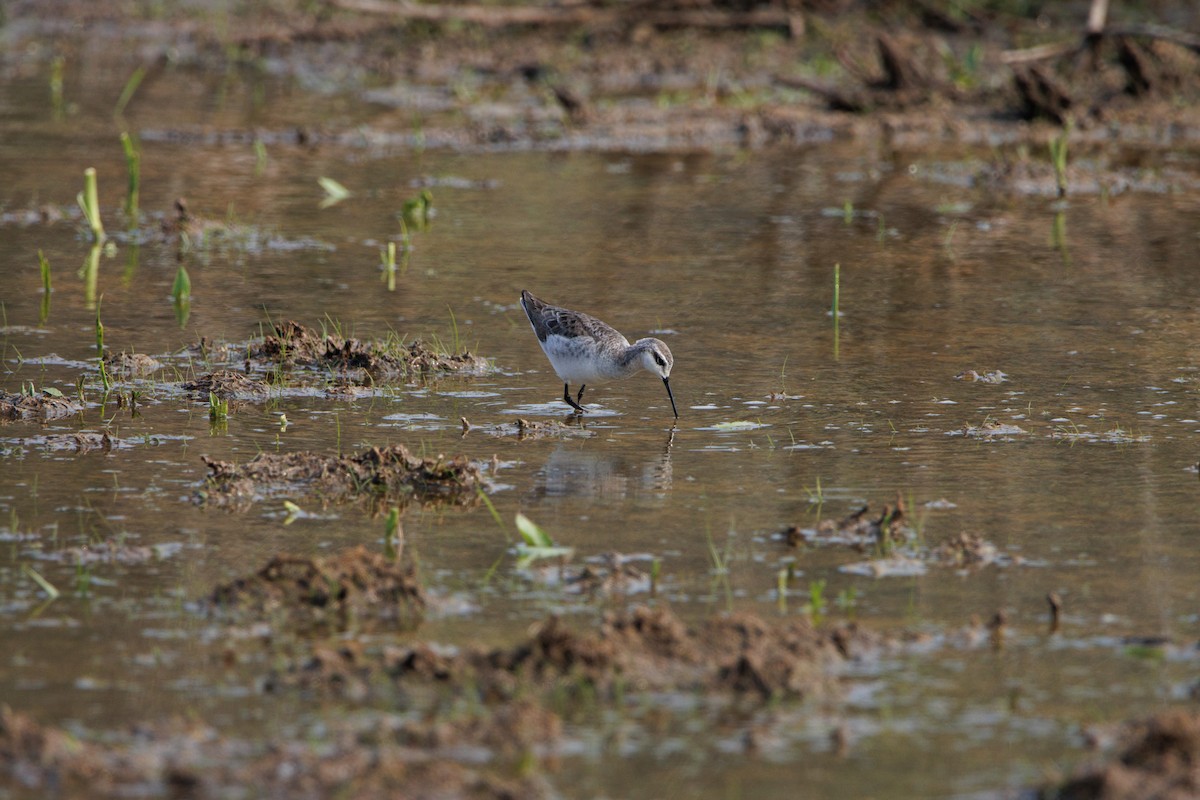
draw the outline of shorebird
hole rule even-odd
[[[674,415],[678,417],[669,382],[674,359],[666,344],[657,338],[642,338],[632,344],[614,328],[590,315],[545,303],[524,289],[521,294],[521,303],[543,350],[559,378],[564,381],[564,401],[580,413],[585,411],[580,402],[587,384],[628,377],[643,369],[661,378],[667,390]],[[580,384],[578,394],[572,399],[569,386],[573,382]]]

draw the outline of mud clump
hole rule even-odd
[[[512,422],[492,423],[475,426],[462,417],[464,435],[470,431],[478,429],[495,438],[514,437],[520,441],[533,441],[548,438],[588,438],[596,435],[579,424],[572,424],[559,420],[528,420],[520,418]]]
[[[375,447],[353,456],[321,455],[306,451],[284,454],[261,453],[248,463],[242,465],[201,457],[211,472],[197,497],[197,502],[224,505],[243,505],[256,498],[298,491],[318,495],[325,501],[339,501],[364,496],[381,497],[393,502],[411,497],[424,501],[442,501],[466,504],[474,501],[484,481],[479,466],[466,457],[418,457],[401,444],[383,448]]]
[[[351,621],[370,619],[393,622],[404,628],[416,627],[426,607],[425,593],[410,565],[403,565],[358,546],[331,558],[277,555],[254,574],[217,587],[207,599],[212,606],[267,616],[281,612],[299,627],[331,626],[341,630]]]
[[[428,751],[414,746],[423,742],[419,731],[398,730],[344,731],[330,744],[274,738],[267,748],[227,736],[199,723],[139,724],[134,730],[107,734],[103,743],[85,741],[56,727],[40,724],[27,714],[0,709],[0,779],[4,785],[63,798],[142,795],[181,797],[241,796],[252,786],[252,796],[297,798],[346,796],[371,800],[399,797],[500,799],[552,797],[548,787],[536,777],[510,777],[464,766],[446,758],[431,758]],[[524,718],[497,720],[486,725],[485,739],[497,740]],[[437,742],[437,732],[424,736],[424,743]]]
[[[954,567],[980,567],[995,562],[1000,554],[996,546],[984,539],[981,535],[962,532],[936,547],[932,555],[941,564]]]
[[[958,569],[964,574],[989,565],[1006,566],[1023,563],[1021,559],[1008,556],[979,534],[962,532],[933,547],[925,547],[921,535],[908,524],[909,515],[902,497],[898,493],[894,505],[886,503],[878,514],[870,513],[869,506],[865,506],[840,519],[831,518],[823,519],[812,529],[793,524],[778,534],[788,547],[801,548],[811,545],[840,545],[869,555],[868,560],[840,565],[840,571],[869,577],[910,576],[924,574],[930,566]]]
[[[244,374],[229,370],[221,370],[216,372],[205,374],[191,381],[183,382],[182,387],[186,390],[200,396],[201,400],[207,400],[210,394],[225,400],[248,401],[263,401],[269,397],[269,389],[267,385]]]
[[[1194,710],[1172,709],[1128,726],[1122,750],[1116,758],[1106,764],[1084,767],[1062,785],[1042,788],[1039,796],[1047,800],[1100,800],[1181,800],[1200,797],[1200,713]]]
[[[477,374],[489,368],[486,360],[467,352],[455,353],[442,352],[418,340],[407,343],[391,339],[380,342],[365,342],[335,333],[322,335],[294,321],[287,321],[274,326],[274,333],[265,337],[261,343],[250,347],[251,357],[265,360],[279,366],[361,374],[372,379],[379,379],[444,373]]]
[[[873,547],[888,549],[893,543],[906,540],[909,536],[905,526],[906,510],[902,497],[898,493],[894,505],[885,504],[877,516],[870,514],[870,506],[866,505],[841,519],[826,518],[820,521],[814,529],[807,530],[795,525],[788,527],[781,535],[790,547],[799,547],[808,541],[843,544],[862,549]]]
[[[70,416],[82,410],[82,405],[59,394],[51,394],[44,392],[37,394],[10,394],[0,390],[0,422],[9,422],[36,419],[45,421]]]
[[[690,627],[669,610],[640,607],[631,611],[607,615],[596,633],[577,633],[556,617],[547,618],[526,639],[512,646],[448,654],[427,644],[385,649],[381,654],[342,651],[343,671],[330,671],[330,659],[310,661],[277,678],[279,683],[314,688],[358,684],[382,672],[402,686],[413,680],[475,690],[494,703],[525,696],[531,688],[546,691],[588,687],[604,696],[626,691],[731,693],[759,702],[775,697],[825,696],[837,692],[835,673],[846,661],[889,644],[883,639],[852,626],[819,632],[804,618],[777,625],[750,614],[734,614]]]
[[[110,374],[121,377],[130,377],[145,376],[162,369],[163,364],[159,361],[148,355],[137,353],[120,352],[113,354],[106,354],[104,358],[105,368]]]

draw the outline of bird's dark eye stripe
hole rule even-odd
[[[665,360],[658,354],[654,352],[654,358],[656,362],[659,366],[665,366]]]

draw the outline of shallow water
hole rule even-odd
[[[1009,793],[1084,759],[1079,725],[1134,716],[1194,692],[1197,629],[1196,468],[1197,197],[1172,191],[1052,201],[990,194],[946,180],[945,158],[833,143],[801,151],[649,154],[412,151],[373,143],[299,146],[283,134],[317,114],[329,128],[376,122],[377,108],[234,74],[223,99],[198,104],[188,75],[168,71],[127,115],[142,137],[142,208],[161,215],[183,194],[196,214],[238,223],[236,241],[184,251],[151,235],[136,247],[120,234],[124,170],[115,128],[88,103],[61,121],[45,108],[45,72],[10,73],[0,87],[0,208],[3,390],[31,381],[73,397],[82,374],[90,404],[80,416],[0,427],[0,700],[45,722],[90,731],[189,713],[248,737],[303,729],[323,712],[305,697],[262,695],[254,670],[228,670],[219,657],[226,631],[193,606],[218,583],[249,572],[281,549],[309,554],[380,543],[383,523],[357,504],[322,509],[314,498],[294,498],[314,515],[286,525],[281,503],[269,500],[242,514],[198,507],[190,501],[207,473],[199,455],[244,461],[261,451],[348,451],[400,442],[415,450],[499,460],[490,497],[510,531],[500,530],[485,507],[407,510],[402,523],[428,589],[449,602],[418,631],[426,641],[505,643],[551,611],[591,621],[598,612],[649,598],[579,599],[516,569],[512,555],[512,516],[521,510],[584,559],[614,550],[661,559],[660,598],[689,619],[737,608],[766,616],[802,614],[811,582],[826,580],[827,618],[929,633],[929,649],[868,665],[848,678],[845,700],[769,707],[749,719],[683,711],[664,724],[650,701],[637,701],[621,719],[568,725],[569,753],[544,768],[564,796],[793,796],[799,781],[812,795],[971,796]],[[339,327],[358,336],[457,339],[494,362],[494,374],[388,386],[355,401],[286,394],[235,408],[226,425],[210,425],[206,406],[159,385],[201,370],[182,349],[198,340],[244,342],[281,318]],[[592,409],[576,438],[519,440],[461,426],[566,417],[560,389],[516,302],[521,288],[604,318],[631,338],[655,334],[673,348],[677,426],[659,382],[646,376],[587,390]],[[932,565],[920,576],[865,577],[845,569],[871,556],[833,545],[788,549],[780,532],[896,498],[910,502],[926,545],[975,532],[999,548],[1001,563],[966,573]],[[24,225],[12,213],[50,203],[70,211],[85,167],[95,165],[115,253],[102,256],[94,299],[77,273],[89,249],[77,219]],[[143,383],[138,416],[101,399],[94,361],[97,305],[109,349],[152,353],[169,366]],[[379,243],[400,236],[397,211],[423,185],[431,186],[436,214],[391,292],[380,282]],[[80,566],[66,550],[108,540],[155,548],[148,559]],[[106,429],[129,447],[77,454],[42,437]],[[125,75],[101,69],[68,82],[69,97],[117,96]],[[1009,619],[1002,648],[960,637],[973,615],[985,620],[1002,608]],[[181,328],[169,296],[180,263],[192,279],[191,314]],[[324,210],[318,176],[334,177],[355,195]],[[54,290],[44,323],[37,250],[51,262]],[[1064,598],[1063,626],[1048,634],[1047,592]],[[784,608],[776,595],[777,575],[790,563],[797,572]],[[22,567],[30,566],[63,591],[50,603]],[[955,379],[966,370],[1005,372],[998,384]],[[1143,652],[1128,637],[1168,637],[1175,645]],[[259,175],[250,130],[262,131],[268,157]],[[840,318],[831,317],[835,265],[840,265]],[[843,754],[830,741],[840,727],[850,740]]]

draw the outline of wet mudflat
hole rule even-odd
[[[691,148],[674,132],[660,148],[614,139],[594,148],[521,139],[543,121],[471,99],[472,125],[413,103],[381,105],[377,87],[312,86],[313,73],[266,59],[196,88],[201,61],[157,68],[116,123],[110,113],[133,67],[86,40],[67,49],[61,114],[48,102],[55,66],[48,50],[5,62],[0,203],[0,642],[0,795],[175,794],[230,797],[247,784],[281,795],[615,796],[889,796],[1010,796],[1099,770],[1117,787],[1153,781],[1196,793],[1170,766],[1194,759],[1199,633],[1196,580],[1197,290],[1200,157],[1194,144],[1071,142],[1067,198],[1056,198],[1045,129],[1026,129],[1010,147],[902,145],[867,136],[800,146],[713,137]],[[678,424],[656,379],[588,387],[588,415],[573,418],[516,300],[522,288],[672,347]],[[117,133],[141,133],[141,210],[134,226],[121,212],[126,169]],[[95,256],[75,196],[94,165],[110,244]],[[612,122],[609,107],[592,105],[593,132]],[[517,513],[552,541],[524,540]],[[37,252],[48,261],[52,290],[46,295]]]

